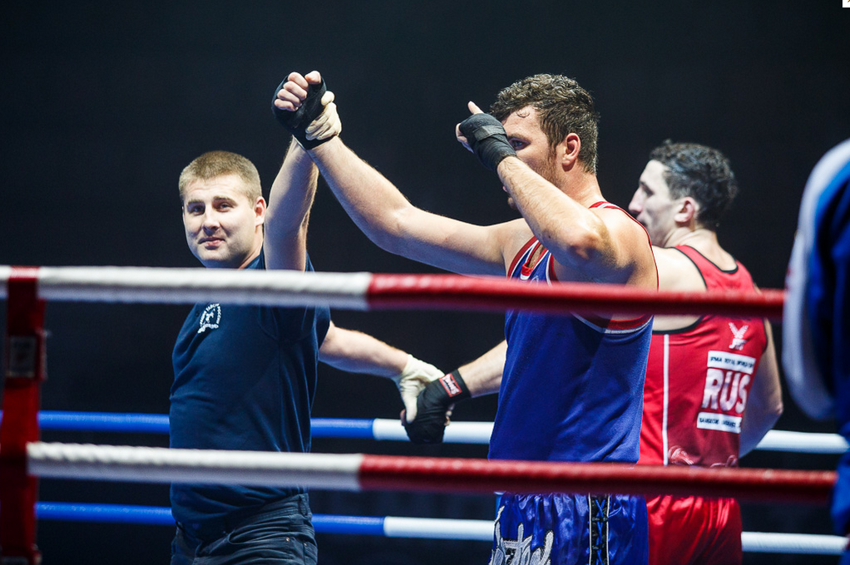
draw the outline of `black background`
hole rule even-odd
[[[290,71],[321,70],[337,97],[347,143],[395,183],[419,207],[484,225],[513,218],[497,180],[454,141],[453,125],[465,117],[468,99],[486,107],[501,87],[536,72],[571,75],[594,94],[601,117],[599,181],[608,200],[627,206],[650,149],[666,138],[714,145],[729,155],[743,190],[719,233],[722,245],[748,266],[761,287],[781,288],[791,247],[800,197],[807,175],[821,154],[850,135],[850,12],[837,0],[625,2],[372,2],[37,2],[7,1],[0,22],[0,122],[2,126],[2,205],[0,209],[0,265],[58,265],[199,266],[185,247],[176,182],[182,168],[203,151],[225,148],[253,159],[268,190],[289,140],[270,115],[272,89]],[[167,413],[172,342],[189,307],[54,303],[48,306],[49,380],[43,388],[43,409]],[[502,316],[445,312],[337,313],[336,324],[369,332],[447,370],[474,358],[502,338]],[[38,539],[47,563],[167,563],[171,530],[160,527],[40,522]],[[430,272],[434,270],[377,250],[352,224],[321,182],[312,218],[309,246],[316,269],[327,271]],[[319,535],[322,564],[485,563],[488,543],[388,539]],[[490,498],[315,491],[311,496],[315,513],[492,519],[494,507]],[[391,383],[373,377],[349,376],[322,366],[314,417],[397,417],[401,404]],[[41,500],[168,505],[167,486],[42,481]],[[826,508],[779,504],[744,506],[744,530],[831,533]],[[487,449],[473,446],[414,448],[408,444],[317,440],[313,450],[484,457]],[[832,468],[835,457],[754,453],[743,465],[795,468]],[[127,444],[166,445],[166,437],[44,433],[45,440]],[[833,431],[832,424],[806,420],[787,395],[779,429]],[[495,397],[470,401],[455,412],[458,420],[493,419]],[[745,563],[831,563],[836,559],[748,554]]]

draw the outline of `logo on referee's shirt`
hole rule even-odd
[[[217,303],[211,304],[206,307],[200,318],[200,326],[198,332],[198,334],[202,333],[208,329],[212,330],[218,328],[221,318],[221,309],[220,304]]]

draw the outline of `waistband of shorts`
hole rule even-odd
[[[259,520],[282,511],[289,511],[293,514],[297,514],[309,520],[312,516],[309,504],[309,497],[307,493],[300,493],[266,503],[261,505],[234,511],[219,519],[203,523],[195,528],[187,527],[187,524],[177,522],[178,527],[193,536],[204,539],[215,539],[253,521]]]

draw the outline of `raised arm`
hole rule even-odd
[[[505,273],[504,247],[512,245],[516,224],[503,224],[487,227],[476,226],[427,212],[412,205],[393,183],[360,158],[337,137],[308,151],[330,187],[348,214],[365,234],[382,249],[418,261],[459,273],[500,275]],[[277,105],[279,110],[298,110],[297,104],[282,100]],[[303,106],[308,106],[311,94],[304,90]],[[297,73],[292,73],[284,88],[288,87]]]
[[[755,448],[769,430],[773,428],[783,411],[783,407],[780,380],[773,336],[770,323],[766,319],[764,323],[768,341],[767,346],[760,360],[750,392],[750,396],[742,424],[740,443],[740,455],[743,456]]]
[[[639,278],[642,254],[645,264],[652,261],[647,237],[640,227],[619,210],[601,209],[590,209],[565,194],[517,158],[504,159],[497,169],[500,179],[534,234],[552,254],[558,264],[566,268],[560,272],[556,264],[556,274],[563,278],[562,272],[584,273],[588,278],[595,281],[628,284]]]
[[[304,270],[306,263],[306,241],[310,210],[314,199],[317,183],[318,171],[310,158],[293,138],[283,163],[275,179],[270,192],[268,208],[266,214],[264,248],[268,269],[281,269]]]
[[[532,108],[512,114],[503,125],[494,117],[484,113],[471,101],[468,108],[474,115],[458,125],[456,133],[459,141],[476,155],[485,167],[497,172],[506,190],[534,234],[552,254],[556,261],[555,272],[561,280],[584,278],[594,281],[637,285],[654,288],[657,283],[654,264],[647,237],[640,227],[620,210],[589,207],[596,202],[603,201],[594,174],[582,172],[578,159],[581,146],[580,136],[572,133],[550,150],[542,130],[536,126],[536,111]],[[563,186],[557,186],[549,179],[557,177]],[[544,162],[540,152],[551,153]],[[548,171],[546,179],[536,171]]]
[[[364,333],[340,328],[332,323],[319,350],[319,360],[335,368],[352,373],[365,373],[392,379],[397,385],[406,410],[416,414],[416,400],[421,390],[430,382],[443,376],[443,372],[431,365]]]
[[[305,270],[306,262],[306,240],[309,216],[317,185],[318,171],[301,144],[319,143],[340,133],[341,126],[333,100],[333,94],[329,92],[317,102],[318,115],[305,129],[305,137],[300,140],[293,138],[286,156],[271,188],[268,209],[266,213],[264,247],[268,268],[275,269]],[[321,78],[316,72],[303,77],[298,75],[292,87],[304,92],[311,87],[321,83]],[[275,101],[280,97],[297,99],[296,95],[286,92],[275,92]]]

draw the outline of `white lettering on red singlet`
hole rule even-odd
[[[753,357],[722,351],[708,351],[706,380],[701,408],[743,414],[748,400],[748,387],[751,381],[756,361]],[[699,412],[696,424],[698,428],[740,433],[741,416],[708,412]]]

